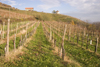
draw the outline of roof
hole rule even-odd
[[[33,7],[28,7],[30,8],[24,8],[27,9],[33,9]]]
[[[55,12],[60,12],[58,10]]]

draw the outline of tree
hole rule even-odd
[[[51,12],[54,14],[57,12],[54,10]]]

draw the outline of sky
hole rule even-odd
[[[44,12],[51,13],[52,13],[53,10],[58,10],[60,13],[61,14],[67,15],[78,18],[78,19],[89,22],[96,22],[100,21],[100,0],[0,0],[0,2],[10,5],[13,7],[23,10],[25,10],[25,7],[33,7],[35,11],[43,12],[42,11]]]

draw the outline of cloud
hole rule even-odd
[[[83,12],[85,13],[81,12],[71,12],[69,13],[65,13],[65,15],[69,15],[80,19],[84,21],[88,20],[88,21],[92,22],[96,21],[100,21],[100,17],[99,19],[100,16],[100,13],[91,12],[93,13],[90,12],[90,13]]]
[[[13,6],[17,5],[16,2],[17,1],[11,0],[0,0],[1,2],[5,2],[5,1],[9,3],[9,5]]]
[[[83,20],[89,20],[93,22],[94,21],[100,21],[99,16],[100,18],[100,0],[61,0],[63,1],[70,5],[71,6],[75,8],[76,8],[77,11],[75,11],[77,12],[73,11],[65,14],[76,17]]]
[[[100,0],[40,0],[43,4],[37,6],[40,8],[41,8],[45,10],[47,10],[54,7],[59,7],[61,4],[61,2],[66,2],[64,3],[68,4],[73,7],[77,9],[77,10],[83,12],[81,11],[86,12],[100,12]]]
[[[16,2],[17,1],[8,0],[11,6],[13,6],[17,5]]]
[[[34,0],[29,0],[32,1],[36,1]]]
[[[100,0],[61,0],[76,8],[81,11],[92,12],[100,12],[100,6],[99,8],[100,4]]]
[[[47,10],[51,8],[60,6],[60,1],[58,0],[42,0],[40,1],[44,3],[42,5],[38,5],[38,7],[42,9]]]

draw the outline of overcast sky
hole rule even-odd
[[[59,10],[61,14],[63,14],[75,17],[85,21],[88,20],[89,22],[93,22],[100,21],[100,0],[0,0],[0,2],[11,5],[13,7],[15,7],[19,9],[24,10],[26,6],[27,7],[34,7],[34,10],[38,11],[42,12],[41,11],[50,13],[54,10]]]

